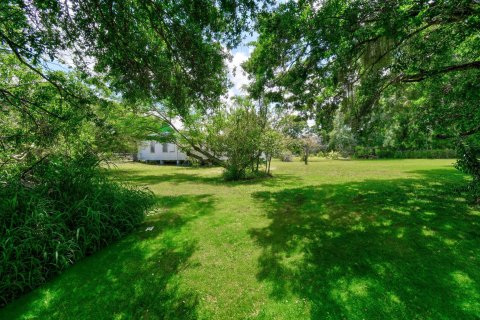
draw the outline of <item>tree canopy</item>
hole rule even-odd
[[[348,119],[356,133],[364,128],[361,119],[370,114],[381,98],[403,90],[410,84],[429,80],[428,84],[423,84],[417,88],[429,103],[438,103],[437,98],[446,94],[452,97],[460,91],[469,98],[462,102],[464,106],[477,98],[478,89],[472,79],[478,79],[480,67],[479,49],[480,45],[480,3],[472,0],[449,1],[445,0],[421,1],[405,0],[371,1],[358,0],[350,1],[328,0],[324,1],[288,1],[270,12],[261,14],[257,21],[258,38],[252,56],[245,65],[253,80],[250,91],[253,96],[267,94],[275,100],[282,101],[303,112],[316,115],[317,121],[325,127],[331,125],[335,109],[342,107],[348,111]],[[458,134],[462,135],[478,129],[471,125],[466,125],[459,129]],[[442,101],[443,106],[449,108],[460,107],[449,105],[450,101]],[[457,86],[459,78],[463,78],[462,83]],[[468,105],[469,110],[473,110],[474,105]]]
[[[144,1],[107,1],[85,0],[59,1],[33,1],[9,0],[0,4],[0,41],[2,49],[12,51],[19,60],[38,73],[43,74],[39,64],[47,60],[60,61],[66,55],[71,56],[73,65],[85,72],[102,76],[112,90],[121,94],[123,98],[137,101],[141,100],[151,103],[161,103],[180,113],[187,113],[190,107],[204,108],[215,105],[226,88],[227,81],[225,59],[229,53],[224,49],[237,45],[241,38],[241,32],[247,30],[247,24],[258,8],[258,3],[252,0]],[[55,77],[43,75],[45,79],[61,89],[62,85]]]

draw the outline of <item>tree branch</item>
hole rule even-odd
[[[448,66],[439,69],[426,71],[422,71],[418,73],[409,75],[407,74],[401,75],[398,81],[401,82],[419,82],[429,77],[446,73],[459,71],[473,69],[480,69],[480,61],[474,61],[468,63]]]
[[[480,132],[480,126],[475,127],[467,131],[463,132],[458,135],[454,135],[440,134],[436,135],[435,138],[443,140],[455,138],[459,137],[463,137],[462,138],[470,136],[479,132]]]
[[[192,148],[192,149],[208,158],[211,161],[215,164],[219,165],[220,166],[225,167],[225,162],[215,156],[209,152],[204,150],[197,145],[177,128],[175,126],[169,119],[169,118],[157,112],[155,113],[150,113],[151,115],[160,119],[164,121],[187,142]]]
[[[53,117],[63,121],[67,120],[67,118],[61,116],[48,110],[43,107],[24,98],[23,98],[16,96],[7,90],[3,89],[0,88],[0,93],[4,95],[5,97],[9,96],[14,99],[18,99],[21,102],[25,104],[31,105],[41,110],[47,114]],[[13,102],[9,99],[8,100],[13,106]]]
[[[3,38],[10,48],[14,54],[20,62],[31,70],[45,80],[56,88],[59,92],[63,92],[70,96],[78,99],[80,97],[78,97],[74,94],[59,84],[54,81],[32,65],[24,58],[18,50],[19,46],[17,44],[0,32],[1,39],[2,38]]]

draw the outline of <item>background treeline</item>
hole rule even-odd
[[[372,148],[357,146],[352,157],[359,159],[373,159],[377,158],[382,159],[453,159],[457,157],[457,152],[453,149],[442,149],[420,150],[400,150],[381,148]]]

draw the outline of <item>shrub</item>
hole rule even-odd
[[[291,151],[286,151],[282,153],[281,153],[280,157],[281,161],[286,162],[292,162],[293,160],[293,155]]]
[[[224,179],[227,181],[232,181],[246,179],[247,175],[247,173],[246,169],[239,169],[238,167],[234,166],[229,166],[225,168],[222,174]]]
[[[108,179],[98,166],[98,161],[92,156],[87,156],[77,159],[57,158],[42,162],[28,172],[28,179],[19,179],[18,175],[8,177],[4,173],[1,181],[7,184],[0,190],[0,246],[2,254],[0,262],[0,307],[20,295],[36,287],[78,260],[97,251],[128,233],[143,219],[143,214],[153,202],[153,197],[149,192],[117,183]]]
[[[335,113],[332,124],[333,126],[332,130],[328,133],[329,139],[329,148],[338,151],[345,158],[350,156],[354,153],[354,149],[357,143],[354,132],[350,126],[346,124],[345,118],[345,114],[339,108]]]
[[[467,185],[466,190],[468,199],[473,203],[480,204],[480,161],[478,157],[480,154],[480,147],[476,147],[470,144],[460,142],[457,146],[458,158],[455,167],[460,171],[471,176],[473,180]]]
[[[367,147],[360,146],[356,146],[354,152],[353,157],[359,159],[369,159],[376,158],[375,149]]]
[[[335,151],[331,151],[327,153],[326,152],[326,157],[327,159],[338,160],[341,156],[341,154],[339,152]]]

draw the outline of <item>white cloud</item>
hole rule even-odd
[[[233,57],[232,60],[227,62],[229,73],[229,80],[233,83],[233,87],[229,89],[228,94],[229,99],[235,95],[241,94],[246,92],[241,88],[249,83],[248,77],[247,75],[241,66],[242,63],[246,61],[249,57],[250,53],[248,50],[236,51],[238,52],[233,53]]]

